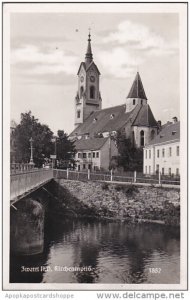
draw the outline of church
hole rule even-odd
[[[127,138],[131,139],[131,141],[136,148],[143,147],[151,141],[157,133],[158,129],[158,123],[155,119],[150,107],[148,101],[141,79],[139,72],[138,71],[124,104],[108,108],[102,109],[102,100],[100,90],[100,72],[93,59],[91,43],[91,36],[89,32],[87,50],[85,57],[85,61],[81,63],[77,74],[78,76],[78,88],[75,99],[75,128],[70,135],[70,139],[75,141],[77,168],[78,171],[87,169],[94,170],[109,170],[111,159],[118,156],[117,146],[111,136],[116,135],[118,131],[123,132]]]

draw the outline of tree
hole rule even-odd
[[[122,168],[126,171],[137,171],[142,172],[143,168],[143,149],[141,148],[135,148],[133,144],[132,143],[130,138],[126,138],[125,134],[118,130],[116,138],[116,142],[118,150],[119,155],[117,161],[118,167],[124,167]]]
[[[74,157],[76,152],[74,142],[69,140],[68,137],[68,135],[62,130],[58,130],[56,140],[56,150],[57,158],[60,164],[60,167],[66,168],[70,166],[71,165],[75,165],[75,161]]]
[[[30,141],[29,141],[32,136],[33,140],[33,147],[34,149],[33,154],[33,158],[34,162],[37,167],[41,167],[43,163],[45,158],[49,158],[53,151],[53,142],[52,144],[53,133],[47,125],[42,124],[32,115],[31,111],[25,113],[21,113],[21,119],[20,124],[17,125],[15,129],[14,134],[16,149],[16,156],[18,162],[28,163],[30,160]]]

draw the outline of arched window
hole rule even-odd
[[[136,102],[134,98],[133,100],[133,104],[134,106]]]
[[[78,110],[77,113],[77,118],[80,118],[80,110]]]
[[[155,131],[153,129],[151,132],[151,141],[153,139],[155,135]]]
[[[142,129],[140,132],[140,146],[144,146],[144,132]]]
[[[132,147],[135,147],[135,140],[134,131],[132,131],[132,140],[131,138],[132,143]]]
[[[80,99],[82,97],[84,90],[83,86],[81,86],[80,89]]]
[[[95,87],[94,86],[90,86],[90,98],[93,99],[95,98]]]

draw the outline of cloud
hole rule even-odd
[[[118,26],[116,31],[110,33],[106,35],[108,36],[102,38],[102,43],[105,50],[99,50],[97,55],[104,68],[107,73],[112,75],[117,78],[121,78],[130,77],[135,71],[139,66],[148,61],[150,57],[159,56],[168,56],[177,52],[178,51],[177,42],[175,41],[169,42],[165,40],[162,36],[150,30],[147,26],[140,24],[134,23],[130,21],[122,21]]]
[[[76,69],[77,57],[70,54],[66,54],[63,50],[58,48],[58,47],[53,49],[51,48],[43,52],[42,49],[34,45],[26,45],[19,48],[13,49],[11,55],[11,62],[14,71],[16,71],[24,76],[28,76],[28,77],[36,75],[36,76],[40,75],[44,75],[50,74],[54,75],[58,74],[63,73],[67,75],[72,75],[76,73]]]
[[[103,40],[104,43],[113,43],[117,42],[119,45],[128,46],[129,48],[138,49],[147,49],[148,53],[149,51],[153,54],[158,54],[162,55],[166,54],[166,55],[176,51],[177,47],[177,45],[176,41],[170,42],[166,41],[163,37],[155,32],[151,31],[150,28],[144,25],[131,22],[132,21],[122,21],[118,26],[117,31],[111,33],[106,37]]]
[[[142,63],[142,62],[141,58],[134,57],[123,47],[116,47],[109,51],[99,51],[98,55],[97,55],[106,72],[111,74],[112,75],[117,78],[123,78],[130,77],[133,73],[137,66],[138,65]]]

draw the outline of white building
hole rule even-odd
[[[93,171],[104,169],[102,170],[108,170],[110,165],[111,158],[117,155],[118,152],[114,141],[108,137],[106,138],[87,139],[85,140],[77,140],[75,143],[77,151],[75,158],[77,165],[77,170],[80,171],[84,171],[88,169],[89,169]]]
[[[146,145],[143,150],[143,170],[144,174],[155,174],[159,172],[163,175],[180,175],[180,123],[174,117],[174,123],[169,122],[163,126],[159,134]]]

